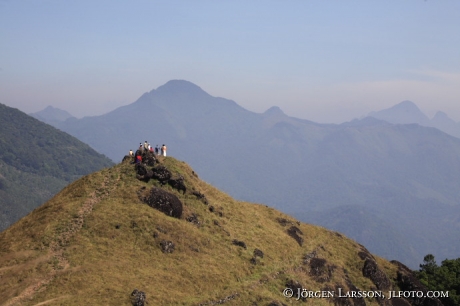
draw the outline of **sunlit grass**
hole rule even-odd
[[[249,305],[254,302],[263,303],[278,301],[288,304],[295,303],[295,299],[288,299],[282,296],[286,281],[294,279],[310,290],[318,290],[339,285],[346,289],[344,273],[359,289],[368,290],[374,286],[370,280],[362,276],[363,261],[357,256],[361,246],[339,234],[320,227],[299,223],[293,218],[264,205],[236,201],[226,194],[199,179],[187,164],[168,157],[161,162],[174,174],[184,176],[188,192],[184,195],[168,186],[161,187],[179,197],[184,204],[184,211],[181,220],[169,217],[141,202],[137,193],[144,187],[161,186],[157,181],[143,182],[136,180],[133,165],[126,163],[87,176],[70,185],[51,200],[0,235],[0,296],[7,301],[20,294],[28,287],[48,277],[49,281],[26,299],[21,301],[21,305],[34,305],[48,300],[47,305],[129,305],[129,295],[134,288],[145,291],[149,305],[195,305],[237,295],[228,305]],[[309,275],[309,266],[303,263],[303,256],[314,251],[317,257],[326,259],[327,265],[334,266],[332,277],[327,282],[319,282]],[[277,222],[278,217],[286,219],[302,231],[304,241],[302,247],[286,233],[290,225],[284,226]],[[174,253],[166,254],[162,252],[159,245],[162,240],[172,241],[176,245]],[[256,248],[263,251],[265,257],[257,259],[255,266],[250,261]],[[208,206],[189,192],[193,190],[203,193],[209,201]],[[311,305],[329,305],[332,301],[317,299],[306,302]],[[200,222],[199,226],[185,220],[192,214],[196,214]],[[62,253],[65,262],[50,251],[53,245]],[[389,263],[379,258],[379,262],[389,272],[394,273]],[[232,244],[234,239],[245,242],[247,249]],[[91,212],[82,213],[89,204],[93,204]],[[80,226],[74,225],[80,217],[84,221]],[[69,239],[63,241],[63,235]],[[62,267],[67,262],[69,267]]]

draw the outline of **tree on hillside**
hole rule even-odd
[[[444,305],[449,306],[460,305],[460,258],[449,260],[447,259],[441,262],[441,266],[436,265],[435,257],[431,254],[429,254],[424,257],[424,263],[420,265],[420,269],[416,274],[419,280],[431,291],[449,291],[449,296],[445,298],[439,298]]]

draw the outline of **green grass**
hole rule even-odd
[[[338,285],[347,288],[343,269],[347,269],[349,279],[360,289],[369,290],[375,285],[362,275],[363,260],[358,257],[360,246],[355,242],[326,229],[308,224],[298,224],[293,218],[266,206],[237,201],[198,178],[187,164],[169,157],[161,162],[176,175],[184,176],[188,192],[184,196],[168,186],[161,187],[179,197],[185,206],[182,219],[172,218],[142,203],[138,197],[138,191],[143,187],[161,186],[155,180],[146,183],[136,180],[133,165],[125,163],[86,176],[70,185],[48,202],[0,234],[0,297],[4,305],[41,280],[50,280],[21,301],[19,305],[34,305],[45,302],[49,305],[130,305],[129,295],[134,288],[145,291],[149,305],[192,305],[219,300],[237,293],[237,297],[225,305],[249,305],[255,302],[263,306],[274,300],[290,305],[298,302],[281,296],[287,280],[298,280],[306,289],[317,290]],[[309,266],[302,264],[303,255],[317,250],[317,257],[326,259],[328,265],[335,267],[331,279],[326,282],[319,282],[309,275]],[[303,233],[304,244],[301,248],[286,232],[289,226],[283,227],[276,218],[284,218],[292,221]],[[174,253],[164,255],[158,246],[163,239],[173,241],[176,246]],[[255,247],[265,253],[255,266],[250,263]],[[378,259],[379,264],[393,277],[396,272],[386,260]],[[205,204],[189,192],[194,189],[206,195],[210,205]],[[333,301],[326,299],[307,300],[308,305],[330,305]],[[197,226],[185,220],[194,212],[202,225]],[[232,239],[245,241],[247,250],[232,244]],[[368,305],[377,305],[377,301],[367,300]],[[81,211],[93,203],[91,211]],[[215,212],[210,212],[209,205],[215,206]]]

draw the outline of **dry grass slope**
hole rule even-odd
[[[137,180],[133,165],[125,163],[88,175],[68,186],[52,199],[0,234],[0,305],[130,305],[130,293],[135,288],[144,291],[149,305],[212,305],[227,297],[226,305],[267,305],[274,300],[289,305],[298,303],[281,295],[289,280],[297,281],[310,290],[320,290],[340,287],[350,290],[350,283],[362,290],[372,290],[376,287],[369,278],[363,277],[363,261],[358,255],[363,246],[337,233],[315,226],[299,223],[292,218],[264,205],[236,201],[226,194],[199,179],[190,167],[183,162],[167,157],[160,161],[174,174],[184,176],[187,192],[183,195],[167,185],[161,186],[155,179],[147,183]],[[185,204],[181,219],[169,217],[141,202],[138,195],[141,189],[154,186],[160,187],[176,195]],[[378,265],[392,279],[396,277],[396,267],[384,260],[377,258]],[[302,233],[302,246],[286,233],[290,226],[296,226]],[[172,241],[175,245],[174,253],[163,253],[159,247],[162,240]],[[307,305],[332,305],[332,299],[309,299]],[[314,270],[310,264],[312,258],[325,259],[326,265]],[[190,192],[199,191],[207,197],[208,205]],[[264,256],[253,261],[255,248],[261,250]],[[246,249],[232,243],[234,239],[245,242]],[[186,221],[193,214],[197,216],[199,224]],[[378,305],[376,299],[366,299],[367,305]],[[309,253],[310,260],[304,260]]]

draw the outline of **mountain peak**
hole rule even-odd
[[[192,93],[206,93],[200,87],[191,82],[184,80],[171,80],[169,81],[163,85],[157,88],[156,92],[161,93],[168,93],[172,92],[177,93],[181,93],[185,92]]]
[[[415,123],[421,125],[428,125],[429,121],[428,117],[419,109],[415,103],[406,100],[397,104],[392,107],[377,112],[373,112],[369,114],[369,116],[392,123],[397,124],[408,124]]]
[[[279,115],[285,115],[285,113],[277,106],[273,106],[271,107],[263,113],[265,114],[263,115],[270,115],[268,116]]]
[[[67,120],[68,119],[74,117],[66,111],[56,108],[52,106],[47,106],[46,108],[40,111],[33,113],[29,114],[29,115],[38,119],[47,122],[54,121],[58,121],[58,122]]]
[[[406,100],[397,104],[390,108],[391,109],[396,109],[409,112],[420,112],[420,110],[414,102],[407,100]]]

